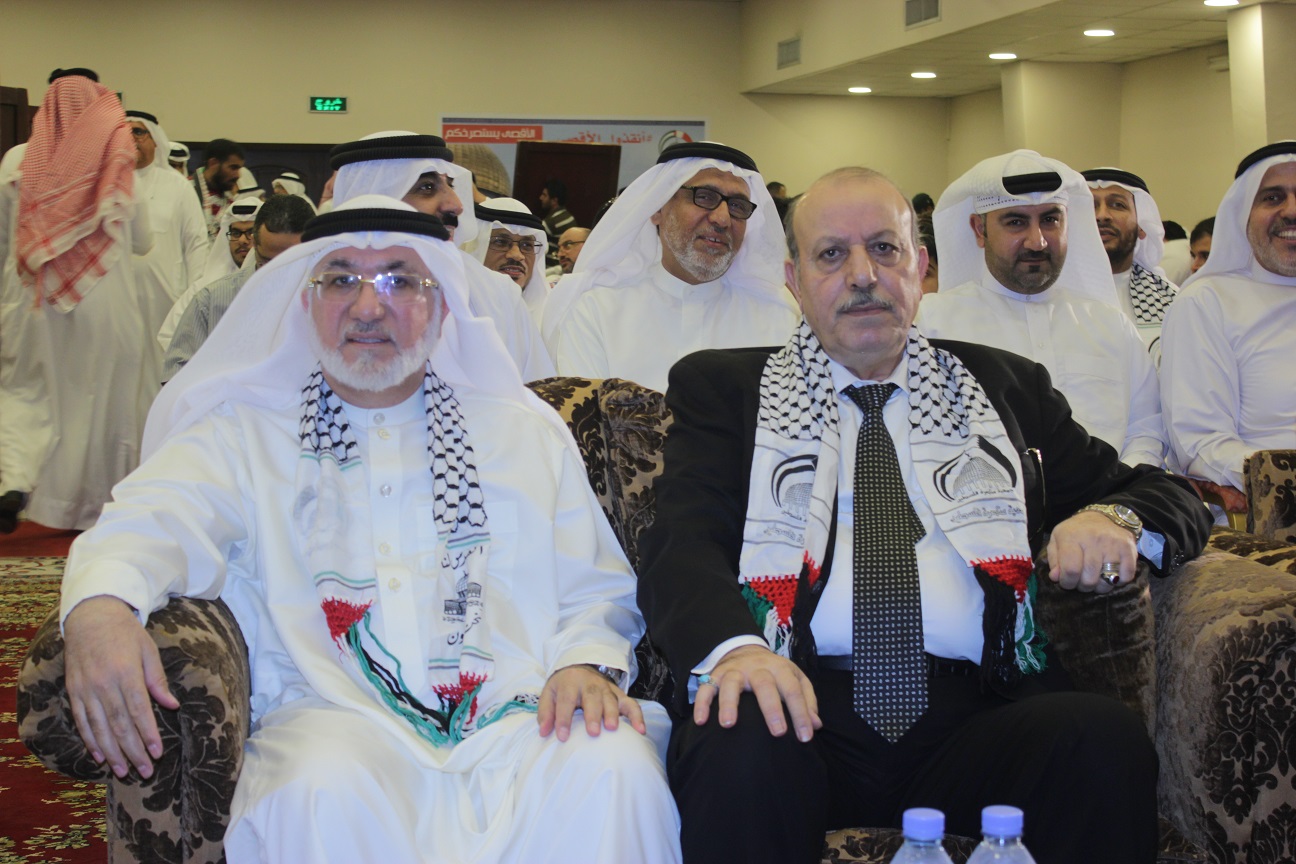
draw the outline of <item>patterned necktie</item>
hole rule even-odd
[[[890,742],[896,742],[927,708],[927,690],[919,580],[914,544],[926,534],[904,487],[893,441],[885,428],[882,409],[897,385],[889,383],[847,387],[844,392],[864,411],[857,443],[854,484],[853,591],[853,682],[855,711]]]

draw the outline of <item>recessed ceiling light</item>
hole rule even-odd
[[[871,93],[872,91],[870,87],[860,86],[854,87],[849,87],[847,92],[858,94],[862,94]]]
[[[1084,31],[1084,35],[1091,37],[1110,37],[1115,35],[1115,31],[1108,29],[1091,29]]]
[[[1239,0],[1204,0],[1204,5],[1214,7],[1222,7],[1235,6],[1239,4]]]
[[[1004,52],[1002,53],[993,53],[989,54],[989,58],[995,60],[1013,60],[1017,59],[1017,54]]]
[[[917,79],[933,79],[937,77],[936,73],[932,72],[921,71],[911,73],[911,77]]]

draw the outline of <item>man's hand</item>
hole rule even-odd
[[[145,780],[153,775],[153,759],[161,757],[162,743],[152,708],[152,699],[165,708],[175,710],[180,703],[168,689],[158,649],[128,605],[116,597],[98,596],[79,602],[64,622],[65,681],[76,726],[92,757],[101,764],[106,761],[117,778],[124,778],[132,764]]]
[[[699,725],[705,724],[709,718],[711,706],[718,693],[718,721],[723,728],[732,727],[736,722],[739,697],[743,691],[752,691],[756,696],[770,734],[781,737],[788,731],[783,705],[787,706],[797,738],[804,743],[812,739],[814,730],[823,727],[817,712],[817,701],[811,682],[794,663],[761,646],[745,645],[726,653],[710,675],[711,681],[698,687],[694,705],[693,720]]]
[[[1105,594],[1117,587],[1100,578],[1103,563],[1119,562],[1119,585],[1127,584],[1135,580],[1138,552],[1132,532],[1117,525],[1101,513],[1090,511],[1078,513],[1058,525],[1052,533],[1047,549],[1047,559],[1049,563],[1049,578],[1065,589]]]
[[[552,674],[542,690],[537,715],[540,734],[545,737],[556,729],[558,740],[564,742],[568,740],[575,710],[583,710],[587,735],[597,737],[603,727],[613,731],[619,726],[619,717],[624,716],[640,734],[646,734],[646,727],[639,703],[590,666],[575,665],[562,668]]]

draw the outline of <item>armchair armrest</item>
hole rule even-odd
[[[1151,583],[1157,631],[1157,673],[1159,696],[1156,744],[1160,758],[1159,809],[1192,840],[1208,848],[1214,861],[1276,861],[1285,856],[1283,842],[1269,843],[1273,836],[1282,836],[1296,802],[1296,770],[1289,753],[1296,703],[1296,575],[1210,548],[1170,577]],[[1265,849],[1278,850],[1278,858],[1267,857]]]
[[[65,689],[63,646],[55,608],[36,633],[19,675],[17,705],[20,737],[29,750],[50,769],[78,779],[107,782],[109,860],[223,861],[223,838],[250,724],[250,673],[246,643],[225,602],[175,597],[166,607],[151,615],[146,629],[158,645],[170,689],[182,703],[177,711],[155,709],[164,750],[147,782],[133,772],[121,781],[91,759],[75,727]]]

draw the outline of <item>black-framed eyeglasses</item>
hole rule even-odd
[[[255,227],[250,229],[242,230],[231,227],[226,232],[230,240],[236,241],[242,238],[246,238],[250,240],[254,240]]]
[[[717,209],[723,201],[727,204],[730,215],[736,219],[745,220],[751,217],[757,207],[755,203],[742,196],[725,196],[713,188],[702,186],[682,186],[681,190],[691,192],[693,203],[706,210],[711,211]]]
[[[585,240],[575,240],[571,241],[564,241],[559,244],[559,248],[562,250],[569,250],[586,242]]]
[[[540,241],[529,237],[516,238],[502,234],[491,236],[489,243],[490,248],[501,252],[508,251],[515,243],[524,255],[532,255],[537,253],[543,245]]]

